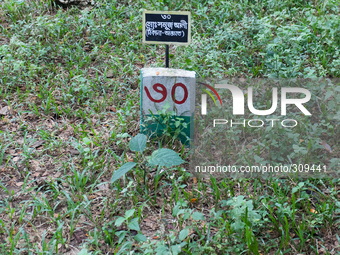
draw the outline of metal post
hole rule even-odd
[[[169,68],[169,45],[165,45],[165,67],[168,68]]]

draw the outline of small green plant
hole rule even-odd
[[[169,111],[170,105],[167,101],[162,108],[162,110],[158,110],[156,114],[152,113],[150,109],[150,116],[145,119],[145,124],[144,124],[146,128],[150,128],[155,130],[155,134],[152,134],[156,137],[158,137],[167,144],[174,143],[175,139],[180,139],[184,145],[189,139],[184,131],[188,128],[188,123],[184,121],[184,117],[176,116],[176,111]]]
[[[134,162],[128,162],[122,165],[113,175],[111,179],[111,183],[113,183],[123,176],[133,168],[136,166],[144,168],[144,183],[146,183],[146,167],[143,165],[146,163],[152,167],[156,166],[161,167],[170,167],[179,165],[185,162],[180,157],[176,152],[170,149],[164,148],[159,149],[153,152],[151,156],[145,159],[143,152],[146,146],[147,141],[147,137],[143,134],[139,134],[132,138],[129,143],[129,147],[131,151],[135,151],[137,156],[138,151],[142,156],[142,162],[138,163]]]
[[[187,245],[190,243],[186,240],[191,232],[189,231],[193,228],[189,226],[188,221],[191,217],[196,227],[197,227],[200,222],[205,220],[204,215],[200,212],[188,208],[188,204],[182,199],[176,202],[176,204],[172,211],[172,215],[177,218],[180,226],[180,231],[177,233],[173,232],[166,236],[165,240],[155,241],[150,241],[142,245],[142,248],[144,248],[144,254],[152,254],[152,251],[162,252],[166,254],[176,254],[174,255],[180,254],[181,251],[195,250],[199,246],[194,243],[191,245]],[[186,222],[187,227],[183,227],[183,224]]]
[[[253,203],[252,199],[247,201],[243,195],[240,195],[240,196],[229,199],[231,200],[226,201],[224,200],[221,202],[223,206],[227,205],[232,207],[232,210],[230,211],[230,215],[234,222],[231,225],[232,230],[236,232],[239,232],[244,230],[247,225],[250,228],[254,228],[258,226],[263,223],[261,220],[261,216],[260,212],[254,209]]]

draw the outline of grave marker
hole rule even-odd
[[[159,124],[160,120],[157,111],[161,110],[167,102],[170,106],[168,111],[176,111],[174,118],[179,117],[183,119],[187,123],[187,127],[182,131],[186,134],[179,137],[182,143],[189,144],[187,137],[191,139],[193,138],[195,98],[195,72],[178,69],[169,69],[169,44],[182,45],[189,45],[191,40],[191,29],[190,12],[172,12],[148,11],[144,10],[143,15],[143,43],[156,44],[166,44],[165,68],[145,68],[141,69],[141,132],[148,135],[161,133],[165,127]],[[145,118],[154,116],[152,122],[147,122]],[[177,129],[173,124],[172,128]]]
[[[147,117],[151,117],[150,111],[156,116],[158,116],[157,111],[162,110],[166,103],[170,104],[169,111],[175,111],[177,116],[184,119],[184,121],[188,124],[187,128],[183,130],[187,137],[191,139],[193,138],[195,99],[195,72],[178,69],[158,68],[143,68],[141,71],[141,130],[143,134],[161,133],[162,127],[155,119],[153,123],[146,126],[145,119]],[[186,137],[181,136],[180,138],[183,143],[186,142]]]

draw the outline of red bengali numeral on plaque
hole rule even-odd
[[[182,104],[187,100],[188,96],[188,91],[186,87],[183,83],[176,83],[173,87],[171,93],[172,98],[175,102],[177,104]],[[179,102],[176,98],[175,100],[175,91],[177,87],[179,87],[183,88],[184,92],[184,96],[182,100],[180,101]]]
[[[172,87],[171,94],[172,98],[175,103],[177,104],[181,104],[185,103],[188,97],[188,91],[186,87],[183,83],[177,83]],[[157,83],[152,86],[152,87],[156,92],[162,94],[162,98],[157,100],[152,97],[147,87],[144,87],[147,97],[153,102],[157,103],[161,103],[162,102],[166,99],[167,95],[167,91],[164,85],[159,83]],[[180,101],[175,98],[175,92],[177,87],[181,87],[184,91],[184,96],[182,100]]]
[[[157,100],[152,97],[147,87],[144,87],[144,88],[149,99],[153,102],[158,103],[162,102],[166,99],[167,95],[167,91],[164,85],[159,83],[157,83],[152,86],[152,87],[155,91],[163,95],[163,97],[161,99]],[[161,88],[161,90],[159,89],[157,88]]]

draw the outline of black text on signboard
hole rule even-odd
[[[143,11],[143,43],[158,44],[169,44],[186,45],[190,44],[191,31],[190,12],[165,12],[147,11]]]

